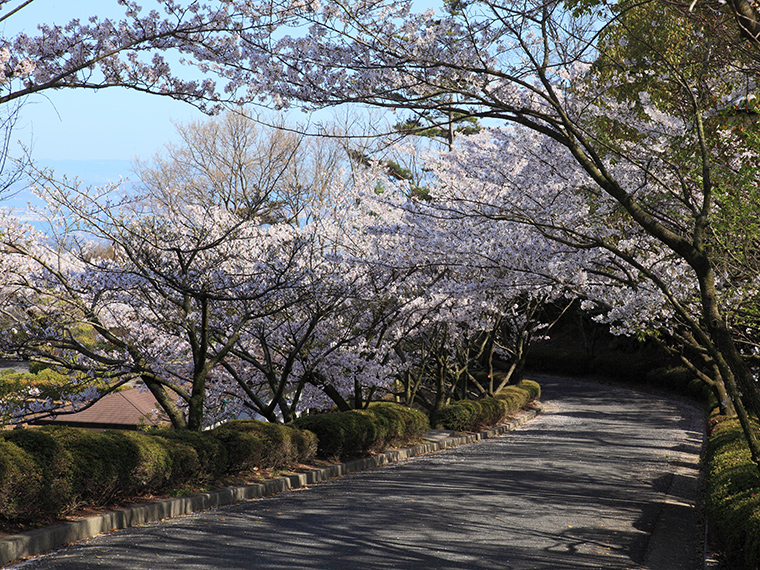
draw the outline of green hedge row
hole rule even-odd
[[[540,387],[538,383],[528,380],[523,380],[520,384],[505,387],[495,398],[488,397],[477,400],[462,400],[453,402],[434,414],[431,420],[431,425],[444,429],[459,431],[475,431],[496,425],[504,419],[506,415],[514,412],[520,409],[530,401],[540,397]]]
[[[253,421],[238,421],[204,433],[163,430],[148,432],[112,430],[97,432],[65,427],[50,427],[0,432],[0,516],[7,520],[25,522],[40,518],[60,516],[80,504],[106,505],[125,497],[147,492],[166,493],[190,484],[201,485],[224,476],[257,467],[280,467],[312,459],[316,450],[316,435],[292,427]]]
[[[709,422],[710,429],[705,456],[707,486],[705,507],[708,520],[721,542],[730,567],[753,569],[760,567],[760,473],[751,458],[749,449],[738,420],[715,415]],[[760,425],[754,424],[759,431]]]
[[[0,517],[9,521],[26,522],[60,516],[81,504],[107,505],[126,497],[148,492],[165,493],[191,485],[196,486],[219,480],[225,476],[258,468],[278,468],[309,461],[317,452],[324,457],[344,457],[382,450],[391,446],[400,446],[419,440],[429,427],[427,417],[421,412],[390,403],[377,403],[366,410],[308,416],[289,426],[249,420],[233,421],[205,433],[163,429],[145,432],[112,430],[97,432],[65,427],[51,427],[0,432]]]
[[[402,446],[419,440],[429,428],[428,418],[420,411],[392,403],[375,403],[365,410],[353,410],[345,412],[330,412],[301,417],[294,422],[296,428],[316,433],[318,441],[317,455],[326,458],[345,458],[380,451],[389,447]]]

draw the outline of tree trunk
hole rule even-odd
[[[188,425],[184,414],[174,400],[168,395],[164,386],[157,382],[151,377],[143,374],[142,379],[146,386],[151,392],[159,405],[168,416],[174,429],[188,429]]]
[[[447,377],[446,367],[440,360],[437,367],[436,382],[436,390],[435,399],[431,416],[441,410],[448,402],[445,384],[446,384],[446,375]]]
[[[320,387],[331,400],[335,403],[339,410],[339,411],[343,412],[351,410],[351,406],[332,384],[325,383],[320,385]]]
[[[191,397],[188,403],[188,413],[187,428],[193,431],[199,431],[203,428],[203,423],[205,392],[205,382],[202,378],[199,382],[195,377],[193,380],[193,387]]]
[[[720,312],[717,300],[717,293],[712,272],[709,268],[702,272],[695,268],[698,276],[702,302],[702,312],[710,335],[716,348],[732,372],[732,380],[738,384],[737,397],[741,397],[746,401],[751,412],[756,416],[760,416],[760,395],[752,374],[738,350]],[[722,369],[721,376],[728,382]],[[733,397],[729,388],[729,394]]]
[[[363,408],[363,403],[362,388],[360,380],[356,377],[354,380],[354,394],[353,403],[354,409],[359,410]]]

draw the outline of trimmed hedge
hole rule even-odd
[[[193,449],[197,458],[198,465],[197,478],[201,482],[215,479],[224,475],[228,470],[228,451],[221,439],[213,437],[208,437],[208,432],[197,432],[184,430],[160,429],[148,433],[153,433],[157,436],[172,442],[183,444]]]
[[[474,431],[497,424],[506,414],[507,405],[504,401],[490,397],[477,400],[460,400],[447,405],[432,415],[431,424],[440,429],[447,429],[457,431]]]
[[[14,430],[3,434],[6,443],[13,445],[27,453],[33,462],[33,468],[28,474],[39,479],[40,485],[36,494],[23,508],[33,514],[48,512],[61,512],[67,507],[71,498],[74,474],[72,467],[72,456],[57,438],[47,430]]]
[[[508,411],[508,414],[523,407],[529,401],[540,398],[541,394],[541,388],[538,382],[526,379],[524,379],[519,384],[507,386],[497,395],[498,399],[515,400],[516,397],[521,399],[525,398],[526,391],[528,400],[515,402]]]
[[[148,492],[164,494],[191,484],[203,484],[230,474],[258,467],[281,467],[310,460],[316,452],[316,436],[312,433],[302,432],[292,427],[249,420],[232,422],[210,432],[202,433],[159,429],[148,432],[113,430],[95,432],[69,427],[48,427],[0,432],[0,518],[10,521],[27,522],[40,518],[59,517],[81,504],[107,505],[126,497]]]
[[[42,477],[32,455],[23,449],[10,442],[0,439],[0,512],[4,517],[12,520],[22,518],[31,511],[41,495]]]
[[[488,397],[477,400],[463,400],[452,402],[433,415],[430,422],[433,426],[456,431],[475,431],[496,425],[503,420],[505,416],[520,409],[530,401],[540,397],[540,387],[538,383],[528,380],[523,380],[520,384],[507,386],[494,398]]]
[[[318,443],[317,456],[327,458],[342,458],[363,455],[379,451],[391,446],[403,445],[419,440],[429,427],[426,416],[420,411],[392,403],[377,403],[364,410],[353,410],[345,412],[327,412],[298,418],[293,425],[299,429],[311,431],[317,435]]]
[[[425,414],[417,410],[404,406],[388,402],[378,402],[370,405],[369,411],[375,415],[381,422],[385,421],[386,429],[384,447],[399,447],[418,440],[427,432],[430,427],[429,421]]]
[[[707,484],[705,508],[710,524],[723,544],[725,556],[730,567],[753,569],[760,567],[760,473],[751,458],[750,452],[738,420],[715,415],[709,422],[710,427],[705,458]],[[760,430],[760,426],[755,422],[755,427]]]
[[[303,463],[313,458],[317,448],[317,439],[314,433],[305,432],[291,426],[262,422],[254,420],[236,420],[227,423],[211,431],[212,436],[222,442],[227,452],[227,463],[226,470],[231,473],[249,470],[255,467],[278,468],[295,463]]]
[[[366,410],[343,413],[328,413],[299,419],[296,425],[284,425],[248,420],[232,421],[208,432],[196,432],[156,429],[147,432],[112,430],[97,432],[68,427],[48,427],[0,432],[0,519],[22,523],[59,517],[81,504],[106,505],[126,497],[148,492],[163,493],[220,479],[225,476],[261,467],[277,469],[311,460],[318,451],[317,433],[302,429],[309,424],[322,436],[319,443],[320,455],[329,457],[362,454],[419,440],[429,426],[424,413],[391,403],[377,403]]]

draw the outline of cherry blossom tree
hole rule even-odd
[[[242,221],[223,210],[186,205],[181,209],[146,212],[134,196],[111,202],[107,192],[92,192],[57,186],[47,188],[51,202],[92,239],[107,240],[115,251],[111,259],[92,258],[82,237],[67,232],[53,249],[42,239],[29,248],[5,235],[6,247],[33,265],[33,271],[14,274],[14,295],[9,297],[19,318],[14,323],[15,332],[5,340],[11,347],[70,374],[72,386],[92,388],[69,400],[75,409],[132,379],[140,378],[177,428],[200,429],[204,424],[205,392],[216,367],[236,343],[248,323],[282,309],[275,293],[293,286],[297,276],[291,266],[303,244],[296,229],[289,226],[263,226]],[[45,402],[47,409],[58,410],[64,402]],[[37,401],[33,409],[20,410],[22,414],[41,410]]]
[[[318,216],[325,205],[294,203],[289,225],[255,217],[262,212],[258,198],[233,186],[222,190],[209,179],[216,200],[203,201],[188,191],[187,177],[177,179],[155,169],[144,172],[151,195],[116,197],[113,188],[83,189],[73,182],[48,180],[41,190],[60,229],[54,243],[42,238],[26,243],[10,230],[3,233],[9,269],[8,317],[14,320],[5,343],[71,375],[72,393],[55,402],[36,400],[19,413],[58,413],[69,403],[73,412],[135,377],[142,380],[177,427],[200,428],[205,422],[232,415],[234,406],[219,405],[236,391],[251,408],[273,419],[276,406],[281,418],[291,418],[298,408],[299,394],[308,386],[326,389],[335,401],[351,395],[355,406],[370,394],[352,378],[350,391],[342,388],[352,369],[362,374],[370,388],[389,377],[382,370],[392,355],[379,356],[381,341],[378,329],[387,328],[387,319],[358,284],[377,292],[383,280],[328,259],[312,228],[298,228],[307,216]],[[143,16],[137,3],[124,2],[126,17],[119,23],[93,17],[85,24],[75,20],[65,26],[41,26],[38,38],[23,34],[1,40],[3,106],[50,89],[124,87],[185,100],[211,112],[221,100],[235,100],[236,63],[242,54],[252,59],[274,14],[247,3],[223,2],[215,5],[159,3],[160,10]],[[168,52],[178,53],[207,76],[200,82],[173,74]],[[263,177],[277,182],[294,159],[286,150],[279,163]],[[112,252],[105,258],[96,256],[92,238],[108,245]],[[224,96],[216,89],[209,73],[227,81]],[[243,218],[232,202],[253,199]],[[200,139],[187,130],[187,147],[197,151]],[[196,160],[197,172],[220,171]],[[239,173],[232,164],[225,166],[228,181]],[[290,182],[303,185],[304,175],[292,173]],[[295,197],[293,191],[278,191],[278,200]],[[334,242],[331,251],[343,251],[347,244]],[[342,229],[354,227],[343,212]],[[163,190],[181,187],[180,198]],[[17,11],[1,16],[6,21]]]
[[[383,306],[384,276],[370,265],[355,263],[349,252],[369,243],[361,219],[375,219],[376,212],[359,209],[349,189],[305,225],[271,221],[218,207],[215,200],[161,200],[155,195],[119,195],[116,188],[91,189],[52,180],[38,191],[47,201],[61,233],[50,237],[27,237],[26,228],[8,223],[2,238],[6,253],[6,320],[12,321],[2,343],[6,350],[16,350],[69,375],[70,389],[58,399],[29,398],[26,402],[8,402],[7,417],[17,421],[32,414],[57,414],[77,411],[131,380],[141,380],[177,428],[198,429],[245,414],[257,413],[271,421],[289,421],[305,407],[324,405],[327,398],[346,407],[360,407],[393,378],[392,347],[382,339],[393,311]],[[342,176],[335,176],[335,190],[343,189]],[[92,252],[108,251],[103,258]]]
[[[453,169],[450,155],[435,155],[425,166],[431,173],[427,199],[420,199],[406,188],[411,183],[389,177],[382,181],[365,181],[362,201],[369,204],[376,217],[365,226],[381,249],[362,247],[355,254],[360,262],[404,277],[393,282],[393,297],[404,301],[395,320],[396,338],[395,350],[401,360],[398,396],[408,403],[415,401],[434,412],[453,398],[496,394],[507,384],[521,381],[526,348],[535,332],[543,327],[538,318],[542,304],[560,299],[568,290],[568,280],[547,267],[552,262],[559,266],[561,258],[574,258],[564,267],[577,267],[577,250],[570,248],[561,249],[527,226],[506,221],[497,224],[473,210],[464,211],[461,201],[467,196],[475,201],[478,190],[495,197],[497,188],[492,184],[485,190],[483,182],[468,174],[467,168]],[[493,359],[496,352],[507,364],[508,372],[495,382]],[[473,375],[482,370],[485,381]],[[532,257],[534,247],[540,247]]]
[[[570,160],[563,148],[531,131],[508,129],[494,131],[484,136],[460,142],[460,151],[450,155],[436,167],[438,175],[452,181],[446,203],[448,214],[481,219],[481,231],[492,237],[500,229],[511,234],[517,246],[500,263],[508,267],[519,261],[524,274],[550,276],[563,286],[569,295],[583,299],[586,306],[595,305],[604,311],[597,319],[610,324],[617,334],[637,335],[650,334],[667,337],[680,336],[679,323],[688,331],[698,325],[700,314],[697,291],[685,264],[640,228],[622,216],[616,203],[597,193],[589,202],[587,174]],[[727,397],[720,376],[708,381],[722,402]],[[735,294],[726,294],[720,304],[726,311],[736,299]],[[434,192],[431,207],[442,207]],[[567,186],[577,189],[573,195],[566,192]],[[479,244],[478,252],[486,250]]]
[[[568,181],[557,196],[584,201],[590,211],[599,204],[609,213],[609,221],[600,227],[613,234],[620,223],[633,229],[630,240],[601,241],[608,252],[625,262],[618,273],[608,275],[613,281],[626,282],[625,266],[639,264],[636,240],[643,240],[654,257],[640,267],[651,283],[652,300],[666,299],[715,363],[737,409],[755,457],[760,462],[760,447],[743,411],[743,401],[758,410],[758,391],[755,377],[737,347],[733,325],[727,318],[721,293],[725,285],[711,243],[711,223],[722,212],[716,197],[716,182],[734,176],[732,161],[740,160],[746,149],[736,146],[730,160],[715,160],[719,149],[732,135],[711,120],[730,99],[730,86],[744,84],[748,78],[742,67],[726,60],[720,50],[702,49],[711,37],[697,27],[688,37],[690,48],[675,59],[662,52],[650,67],[619,60],[615,79],[637,82],[645,89],[635,98],[618,96],[595,66],[600,56],[600,29],[613,24],[615,16],[603,5],[592,11],[572,13],[562,5],[523,0],[517,3],[478,2],[460,5],[456,11],[414,13],[411,2],[356,2],[349,7],[336,3],[310,4],[299,13],[298,27],[271,44],[273,63],[256,84],[274,90],[284,103],[297,100],[312,108],[356,101],[388,109],[428,110],[505,122],[539,136],[545,148],[567,160],[561,167],[586,178],[581,185]],[[574,247],[589,247],[584,235],[573,237],[573,226],[548,225],[548,233]],[[699,312],[688,311],[669,290],[679,288],[684,273]],[[647,92],[645,77],[653,71],[672,97],[668,105]],[[675,278],[652,271],[658,257],[677,269]],[[684,17],[678,11],[670,11],[670,18]]]
[[[739,416],[756,460],[760,461],[760,448],[743,404],[760,411],[756,379],[738,345],[736,307],[756,299],[757,273],[745,259],[741,272],[726,273],[723,260],[737,249],[721,247],[715,227],[734,228],[729,197],[745,196],[756,183],[756,173],[744,166],[758,155],[721,116],[742,95],[749,102],[746,84],[753,79],[739,59],[710,48],[711,30],[688,19],[689,33],[678,37],[684,49],[643,50],[651,38],[634,30],[652,30],[656,22],[619,33],[614,5],[572,12],[565,6],[524,0],[506,4],[486,1],[450,4],[445,12],[414,13],[412,2],[272,2],[267,8],[221,3],[221,28],[186,35],[199,43],[178,46],[222,78],[228,92],[285,106],[297,101],[311,109],[351,102],[443,118],[474,118],[509,125],[454,144],[450,155],[429,162],[436,183],[428,185],[435,206],[421,214],[409,188],[392,191],[400,182],[379,177],[356,185],[363,193],[346,193],[352,201],[306,242],[314,246],[300,251],[328,252],[334,257],[288,257],[320,296],[268,328],[288,340],[290,348],[279,348],[279,376],[296,369],[313,378],[340,377],[317,356],[308,366],[302,349],[330,345],[333,357],[357,353],[343,349],[355,342],[361,352],[391,354],[375,342],[413,330],[368,317],[362,333],[340,324],[340,313],[352,314],[371,289],[368,274],[397,294],[396,323],[429,323],[432,340],[448,325],[449,350],[461,350],[468,333],[493,330],[517,299],[556,299],[570,290],[605,308],[605,318],[622,332],[659,331],[692,339],[706,357],[718,390],[724,385]],[[269,383],[266,352],[284,341],[262,343],[252,320],[240,326],[248,344],[232,343],[219,365],[231,355],[248,365],[247,375],[277,396],[258,409],[293,412],[293,398],[310,384]],[[25,59],[9,52],[6,78],[17,85],[33,75]],[[331,286],[321,293],[330,269],[344,272],[356,289],[346,294]],[[688,12],[657,3],[672,18],[689,18]],[[136,55],[126,68],[149,71]],[[357,200],[368,220],[355,222]],[[336,308],[314,318],[316,306]],[[212,101],[204,90],[194,95],[197,101]],[[437,307],[440,319],[429,310],[412,311],[417,307]],[[307,339],[295,331],[323,331]],[[115,78],[127,77],[125,68],[116,66]],[[212,31],[235,32],[219,40]],[[519,336],[531,331],[524,320]],[[637,92],[616,87],[635,84]],[[480,289],[475,278],[490,284]],[[449,362],[468,361],[455,355]]]
[[[150,11],[144,12],[138,2],[120,0],[116,3],[124,7],[124,18],[117,20],[88,15],[65,24],[40,23],[36,36],[23,33],[0,39],[0,84],[3,88],[0,105],[55,89],[100,89],[108,87],[124,87],[190,102],[206,110],[212,110],[220,101],[233,96],[219,89],[210,76],[220,77],[220,67],[233,66],[240,56],[239,42],[268,34],[269,14],[251,3],[225,1],[210,3],[158,0]],[[8,24],[19,14],[34,9],[34,2],[24,1],[14,7],[6,1],[0,20]],[[204,77],[198,80],[198,73],[176,73],[178,63],[197,67]]]

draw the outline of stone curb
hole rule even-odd
[[[199,493],[107,512],[100,515],[10,536],[0,539],[0,564],[5,565],[9,563],[48,552],[74,542],[85,540],[100,534],[127,528],[275,494],[286,490],[295,489],[351,473],[370,469],[416,456],[499,436],[515,429],[536,417],[543,409],[540,403],[537,408],[525,411],[506,423],[479,433],[449,437],[397,450],[390,450],[372,457],[358,459],[297,474],[280,477],[263,483],[222,489],[206,493]]]

